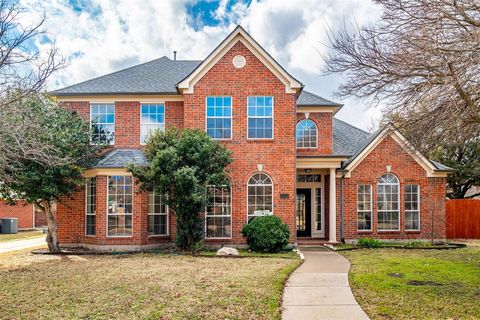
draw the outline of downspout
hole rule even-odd
[[[345,175],[346,174],[342,173],[341,180],[341,188],[340,201],[341,219],[341,226],[340,230],[341,242],[345,244],[344,229],[344,179]]]

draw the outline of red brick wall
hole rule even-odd
[[[293,238],[295,231],[294,221],[295,201],[295,147],[296,99],[294,94],[285,94],[285,85],[248,50],[242,43],[238,42],[202,78],[194,87],[194,93],[184,95],[184,127],[205,129],[205,106],[206,96],[213,95],[221,95],[232,96],[232,110],[233,136],[232,140],[221,141],[233,152],[234,163],[227,169],[232,183],[232,220],[233,224],[232,237],[232,242],[238,243],[245,241],[239,232],[247,219],[247,197],[246,184],[250,176],[257,171],[257,164],[263,164],[263,171],[270,175],[274,183],[274,214],[280,216],[282,220],[290,226]],[[255,95],[269,95],[274,97],[274,139],[268,140],[247,140],[247,97]],[[242,68],[238,69],[233,66],[232,60],[235,55],[243,55],[246,59],[246,65]],[[280,194],[288,194],[288,199],[280,199]]]
[[[0,218],[18,218],[18,229],[28,229],[34,227],[33,216],[33,209],[32,205],[29,205],[24,202],[18,202],[18,204],[14,206],[11,206],[5,203],[4,201],[0,200]]]
[[[76,193],[72,198],[62,199],[63,205],[58,206],[58,219],[57,217],[59,238],[60,243],[66,243],[71,244],[82,243],[96,245],[145,245],[171,241],[175,238],[175,219],[171,211],[169,214],[169,236],[160,236],[148,237],[148,221],[147,217],[148,205],[148,194],[140,191],[139,185],[135,184],[133,215],[133,237],[107,237],[107,176],[97,176],[96,181],[96,232],[94,236],[89,236],[85,235],[85,194],[84,187]]]
[[[114,147],[119,148],[136,148],[140,147],[140,101],[115,101],[115,143]],[[170,127],[175,126],[179,128],[183,128],[183,101],[165,101],[165,124],[167,128]],[[90,102],[86,101],[76,102],[70,102],[62,102],[61,105],[70,110],[78,112],[86,121],[90,121]]]
[[[318,143],[317,148],[307,148],[309,149],[301,148],[297,149],[297,155],[331,155],[333,152],[333,113],[310,113],[308,119],[313,121],[317,125],[318,133]],[[306,118],[304,113],[297,113],[297,123]]]
[[[383,239],[428,239],[432,237],[436,239],[445,239],[445,222],[446,178],[428,178],[425,171],[394,139],[388,136],[351,172],[351,177],[344,180],[345,215],[345,239],[357,239],[361,237],[373,237]],[[400,183],[400,231],[394,232],[377,231],[377,179],[387,172],[386,165],[391,165],[391,173],[396,175]],[[408,184],[415,184],[420,186],[420,211],[421,231],[405,231],[405,204],[404,187]],[[372,202],[373,206],[372,217],[372,231],[357,231],[357,184],[372,184]],[[337,179],[337,239],[340,239],[340,179]]]

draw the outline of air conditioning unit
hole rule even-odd
[[[0,232],[3,234],[16,234],[18,231],[18,218],[1,218],[1,230]]]

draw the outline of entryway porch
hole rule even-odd
[[[306,244],[322,244],[326,242],[333,243],[337,243],[337,238],[336,234],[337,228],[336,189],[336,169],[340,168],[343,158],[328,157],[297,156],[296,195],[296,235],[297,243]]]

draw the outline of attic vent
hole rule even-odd
[[[233,61],[233,65],[237,68],[241,68],[245,66],[246,62],[246,61],[245,57],[241,55],[238,55],[234,57],[232,63]]]

